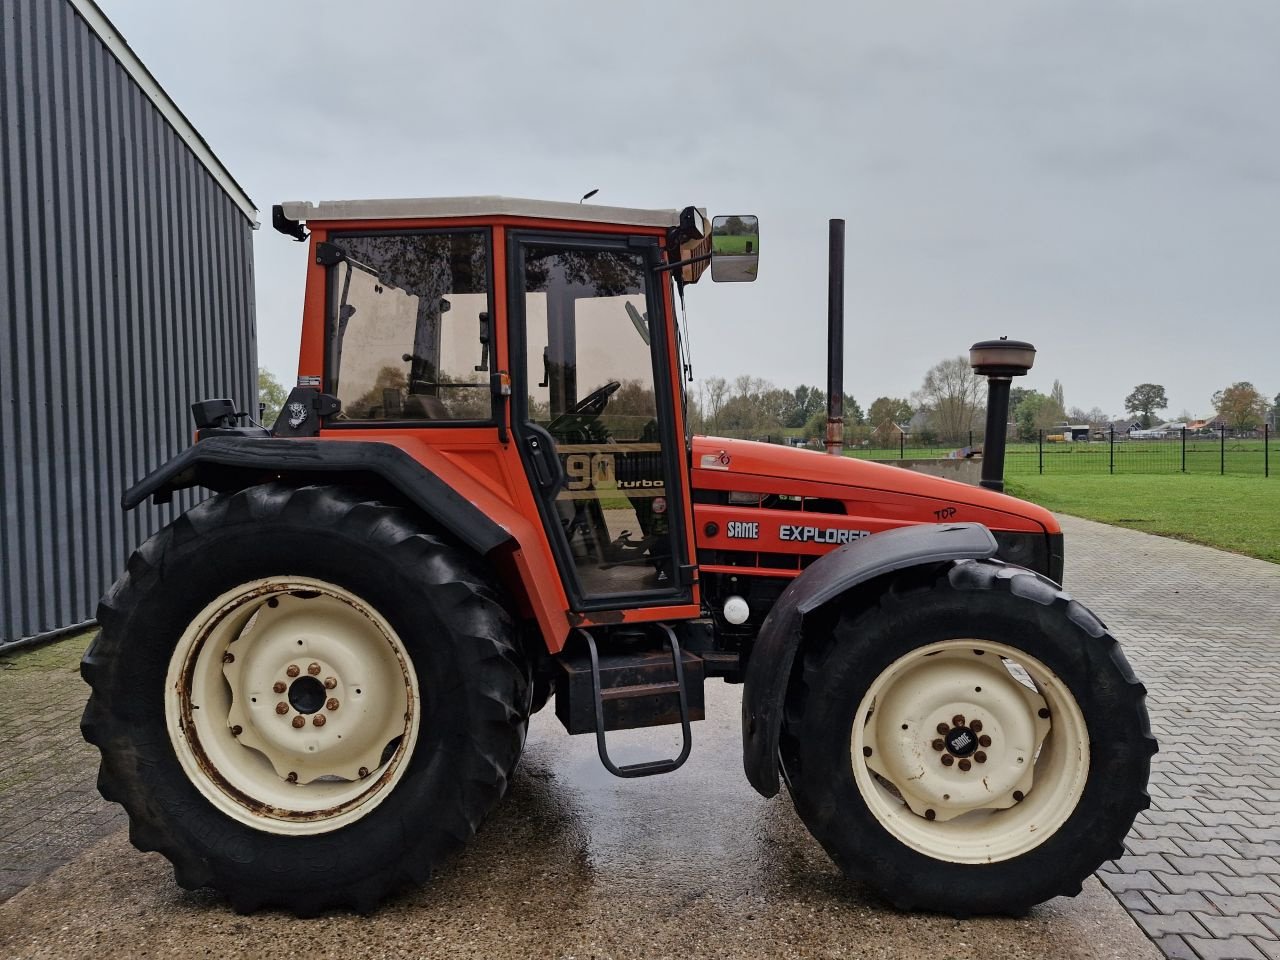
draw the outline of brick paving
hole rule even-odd
[[[1280,960],[1280,709],[1280,565],[1064,516],[1067,550],[1067,588],[1104,619],[1149,689],[1148,708],[1161,751],[1153,760],[1151,809],[1139,817],[1126,843],[1128,856],[1103,866],[1098,875],[1168,958]]]
[[[121,808],[103,801],[96,791],[97,751],[80,738],[78,724],[88,691],[78,675],[79,661],[93,633],[87,633],[31,649],[0,653],[0,902],[76,857],[88,845],[126,824]]]
[[[1153,764],[1151,809],[1140,816],[1126,844],[1129,855],[1100,869],[1100,878],[1168,958],[1199,960],[1280,957],[1280,763],[1280,705],[1280,566],[1074,518],[1062,518],[1068,545],[1067,587],[1106,620],[1150,690],[1149,711],[1162,747]],[[78,678],[78,662],[90,634],[31,650],[0,654],[0,901],[69,860],[98,838],[125,825],[123,812],[99,799],[94,784],[97,751],[80,741],[78,722],[88,690]]]

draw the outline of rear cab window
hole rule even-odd
[[[327,388],[343,405],[334,423],[410,422],[442,425],[493,421],[490,381],[492,330],[489,236],[486,230],[432,231],[385,233],[334,233],[329,240],[342,257],[328,269]]]

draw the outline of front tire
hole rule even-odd
[[[782,741],[782,765],[798,814],[845,874],[872,887],[901,909],[924,909],[960,916],[989,913],[1017,914],[1057,895],[1075,895],[1099,863],[1123,854],[1122,841],[1138,812],[1149,804],[1146,786],[1154,746],[1145,709],[1145,693],[1114,640],[1095,617],[1055,585],[1030,571],[991,561],[959,562],[934,575],[913,573],[892,582],[874,602],[850,602],[825,629],[807,632],[789,694]]]
[[[334,906],[367,910],[405,882],[419,882],[470,836],[504,793],[524,743],[530,680],[513,623],[494,586],[474,558],[429,532],[408,512],[336,487],[269,484],[210,498],[140,546],[98,610],[101,632],[85,655],[81,672],[92,688],[81,730],[102,752],[98,789],[127,809],[134,846],[163,853],[173,864],[179,885],[221,889],[239,911],[277,905],[306,916]]]

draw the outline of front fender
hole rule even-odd
[[[921,524],[892,529],[846,544],[815,561],[785,589],[765,620],[753,646],[746,673],[742,709],[744,765],[748,781],[762,796],[773,797],[779,790],[778,748],[783,707],[805,616],[859,584],[885,574],[910,567],[952,560],[992,558],[999,548],[990,530],[978,523],[955,524]]]

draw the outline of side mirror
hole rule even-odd
[[[715,216],[712,223],[712,255],[711,270],[713,282],[725,281],[732,282],[754,281],[757,277],[759,250],[758,218],[754,216]]]

